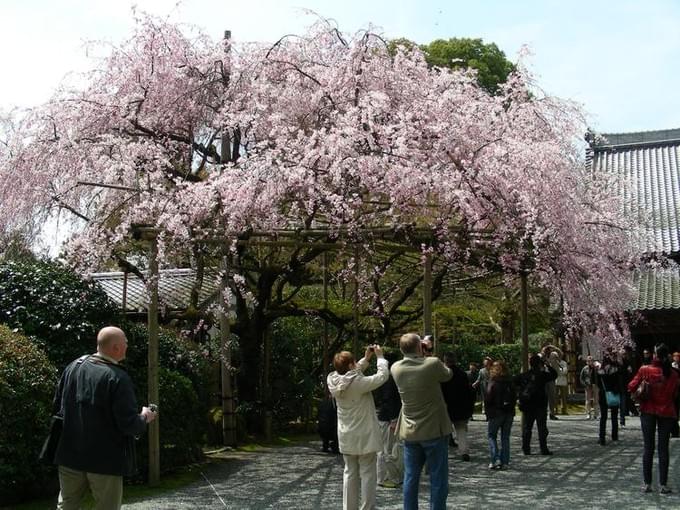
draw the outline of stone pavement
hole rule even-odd
[[[512,433],[510,468],[506,471],[488,471],[488,448],[486,438],[486,425],[481,415],[476,415],[470,426],[472,462],[462,462],[452,447],[449,453],[449,473],[450,489],[447,508],[553,508],[579,509],[584,508],[620,509],[635,508],[680,508],[680,439],[671,441],[671,459],[669,485],[675,492],[670,495],[659,495],[657,488],[657,466],[654,466],[654,494],[640,493],[642,441],[638,418],[627,418],[627,427],[620,430],[620,441],[601,446],[597,442],[597,421],[586,421],[582,415],[564,416],[557,421],[548,421],[550,432],[548,443],[555,455],[549,457],[537,455],[525,456],[521,454],[520,417],[516,415]],[[321,453],[318,441],[305,445],[268,449],[254,453],[229,453],[224,462],[207,466],[200,480],[182,489],[146,500],[139,500],[122,506],[126,510],[225,509],[337,509],[342,507],[342,457]],[[401,509],[401,490],[378,487],[378,509]],[[429,484],[424,476],[420,494],[420,508],[428,508]],[[532,450],[538,451],[535,429]]]

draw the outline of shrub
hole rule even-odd
[[[43,441],[47,434],[56,380],[56,370],[42,351],[26,337],[0,325],[0,501],[10,503],[19,501],[31,494],[44,490],[49,468],[39,465],[37,459]]]
[[[487,346],[484,351],[484,355],[490,357],[494,360],[504,360],[506,363],[511,374],[515,375],[519,374],[522,370],[521,356],[522,348],[521,344],[501,344],[497,345]]]
[[[12,328],[18,328],[26,335],[33,338],[44,349],[52,363],[60,370],[80,355],[94,351],[97,330],[117,319],[118,313],[114,304],[96,283],[84,280],[77,274],[58,263],[46,261],[23,261],[0,264],[0,322]]]
[[[318,386],[320,375],[316,372],[322,352],[319,348],[323,330],[322,322],[318,319],[306,317],[288,317],[276,321],[272,326],[272,352],[270,378],[271,394],[271,408],[276,426],[280,428],[301,418],[305,420],[311,418],[312,412],[311,406],[313,394]]]
[[[161,468],[165,470],[198,460],[202,456],[201,450],[209,423],[209,404],[207,397],[199,399],[195,386],[204,394],[209,395],[205,382],[210,371],[210,363],[201,350],[195,348],[186,340],[170,330],[161,328],[159,334],[159,405],[161,460]],[[128,339],[127,359],[123,362],[135,385],[140,405],[147,404],[148,331],[145,325],[134,323],[124,323],[119,326],[124,330]],[[146,475],[148,462],[148,441],[144,439],[138,443],[141,475]]]
[[[204,435],[206,418],[202,413],[202,409],[190,380],[177,372],[162,367],[159,371],[159,398],[160,452],[161,471],[167,471],[176,467],[192,463],[202,459],[202,442]],[[145,435],[138,443],[138,458],[141,478],[145,478],[148,472],[148,439]],[[144,389],[146,392],[146,380],[144,380]]]

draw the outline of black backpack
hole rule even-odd
[[[536,374],[530,373],[522,383],[522,386],[519,393],[519,404],[520,410],[524,411],[531,406],[531,403],[537,400],[537,397],[542,388],[539,387]]]

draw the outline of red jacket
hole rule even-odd
[[[650,384],[650,395],[649,399],[640,403],[640,411],[643,413],[652,414],[665,417],[676,417],[675,398],[680,382],[679,377],[676,371],[672,369],[669,377],[664,377],[662,368],[660,363],[655,359],[652,365],[645,365],[641,366],[637,373],[628,385],[628,391],[632,393],[635,391],[642,380],[647,380]]]

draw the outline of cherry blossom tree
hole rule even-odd
[[[382,246],[409,248],[433,256],[438,286],[448,272],[474,274],[497,270],[511,278],[526,270],[535,284],[548,289],[572,328],[596,329],[605,342],[617,344],[627,341],[627,332],[618,317],[631,300],[630,268],[636,263],[637,228],[623,215],[614,177],[587,172],[583,159],[583,116],[576,105],[543,94],[519,62],[517,69],[493,96],[478,86],[473,72],[428,67],[419,49],[402,48],[391,56],[384,39],[368,30],[349,37],[324,20],[300,36],[286,36],[273,45],[217,43],[198,31],[142,14],[131,38],[106,52],[80,88],[61,88],[49,103],[28,112],[6,132],[0,155],[0,232],[5,233],[57,209],[77,217],[77,231],[69,244],[69,256],[82,270],[98,267],[112,255],[123,260],[133,224],[151,225],[159,230],[161,262],[213,254],[203,241],[219,236],[228,248],[234,274],[230,281],[238,312],[236,328],[248,367],[258,373],[263,326],[283,314],[310,313],[291,304],[291,295],[311,278],[309,270],[319,265],[319,256],[334,245],[345,248],[348,265],[335,276],[358,281],[361,300],[391,334],[393,314],[416,290],[420,275],[401,283],[387,274],[405,274],[396,264],[403,253],[380,256]],[[299,231],[296,247],[256,253],[245,244],[259,232],[277,233]],[[315,312],[342,326],[347,322],[324,309]],[[311,230],[326,232],[322,237],[307,237]]]

